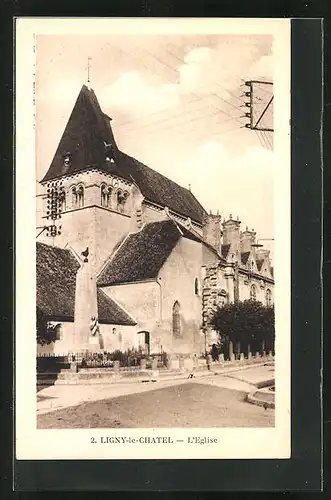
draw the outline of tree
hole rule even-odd
[[[227,304],[222,307],[218,307],[211,319],[211,325],[220,335],[220,341],[227,339],[234,344],[239,344],[247,346],[255,343],[255,345],[264,343],[268,348],[273,349],[275,333],[274,318],[274,306],[265,306],[257,301],[247,300],[246,301]]]
[[[44,314],[37,308],[37,343],[41,345],[49,344],[56,341],[56,327],[50,324],[47,320]]]

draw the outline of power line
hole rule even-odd
[[[171,112],[171,109],[167,109],[155,111],[151,113],[148,113],[142,116],[143,119],[146,119],[151,116],[158,115],[162,113],[167,113]],[[136,122],[132,120],[128,120],[130,121],[122,123],[117,123],[117,125],[122,127],[123,126],[129,125]],[[201,101],[201,99],[197,98],[199,99],[193,99],[185,103],[185,105],[186,105]]]
[[[154,129],[146,132],[146,135],[154,134],[155,132],[158,133],[162,131],[164,133],[168,130],[173,130],[179,127],[181,127],[182,131],[176,132],[177,135],[182,133],[186,133],[188,129],[184,126],[182,126],[186,124],[186,120],[185,122],[174,125],[170,125],[167,127],[161,129],[159,128],[155,130]],[[200,117],[196,117],[198,118],[191,120],[187,122],[187,126],[194,122],[206,118],[220,114],[217,112]],[[219,125],[229,122],[233,120],[233,118],[229,118],[224,120],[223,120],[216,125]],[[194,130],[190,132],[190,133],[194,132]]]
[[[139,126],[139,130],[140,129],[148,127],[156,125],[155,124],[167,122],[170,120],[173,120],[180,117],[182,117],[185,115],[182,113],[178,113],[178,114],[170,116],[167,118],[162,119],[158,120]],[[202,111],[207,107],[205,106],[202,107],[191,111],[186,111],[185,116],[192,113],[196,113]],[[136,127],[133,128],[128,130],[125,129],[125,132],[131,132],[136,130]],[[214,115],[219,114],[218,110],[217,112],[211,114],[211,116]],[[210,114],[208,115],[203,115],[205,116],[209,116]]]
[[[163,61],[162,61],[157,57],[153,54],[148,51],[144,48],[142,48],[143,51],[150,55],[150,56],[155,58],[159,63],[164,65],[168,67],[174,71],[178,71]],[[209,106],[213,107],[218,110],[218,111],[227,115],[227,116],[231,116],[230,114],[225,111],[218,108],[213,104],[209,103]],[[204,98],[191,91],[190,93],[195,96],[200,97],[203,101],[204,99]],[[218,94],[212,94],[210,95],[215,95],[216,97],[220,97],[216,95]],[[185,64],[184,61],[183,61],[179,59],[179,60]]]
[[[189,93],[197,98],[197,99],[188,102],[191,103],[199,101],[205,102],[208,107],[213,107],[219,112],[224,114],[237,121],[242,125],[242,122],[238,118],[231,115],[225,111],[217,107],[213,104],[206,102],[205,98],[198,95],[192,92]],[[168,67],[173,71],[177,71],[176,69],[169,65],[152,54],[144,48],[140,47],[141,51],[142,50],[152,57],[154,57],[159,63]],[[150,71],[150,67],[141,61],[140,62],[143,66]],[[135,123],[131,121],[121,125],[127,125]],[[128,55],[121,47],[119,50],[126,55]],[[142,126],[145,127],[152,125],[156,122],[144,125]],[[232,105],[235,108],[241,111],[240,109],[224,100],[228,104]],[[155,112],[148,115],[155,115],[161,112]],[[135,128],[134,127],[127,132],[133,132]],[[219,98],[221,97],[216,94],[212,94]],[[171,117],[163,119],[165,120],[171,119]],[[130,58],[137,59],[129,55],[129,56]],[[165,79],[169,82],[172,83],[169,79]],[[180,115],[175,115],[172,119],[178,116]],[[145,118],[149,117],[147,114]],[[163,121],[161,120],[156,121],[161,122]],[[116,49],[117,47],[112,46]],[[156,72],[152,74],[157,74]]]
[[[193,139],[196,140],[201,140],[216,136],[222,136],[228,133],[235,131],[239,131],[240,129],[244,129],[245,127],[236,125],[236,127],[224,131],[216,132],[211,134],[203,135]]]
[[[227,101],[223,98],[217,94],[210,92],[210,95],[214,96],[221,100],[227,104],[231,106],[240,111],[241,111],[240,108],[239,108],[233,104]],[[166,49],[166,52],[173,57],[174,57],[180,62],[185,65],[185,61],[184,61],[177,56],[170,52]],[[217,84],[220,88],[222,88],[221,85]],[[227,91],[227,89],[224,88],[222,89]]]
[[[262,131],[258,131],[260,130],[254,128],[253,130],[255,131],[261,145],[264,149],[269,149],[268,144],[267,144],[264,136],[261,132],[261,137],[258,133]],[[256,118],[253,108],[252,110],[253,116]],[[262,140],[263,138],[263,142]]]

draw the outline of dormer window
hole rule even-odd
[[[63,164],[65,168],[68,168],[71,164],[71,154],[72,153],[68,152],[64,155],[63,160]]]
[[[110,202],[111,198],[111,196],[112,188],[104,184],[101,187],[101,206],[107,208],[109,208],[111,204]]]

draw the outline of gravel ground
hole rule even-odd
[[[220,427],[274,427],[274,410],[262,408],[245,402],[245,392],[238,391],[192,382],[184,384],[133,394],[81,404],[77,406],[58,410],[38,416],[37,421],[38,428],[50,429],[99,428],[139,428],[162,427],[201,427],[205,428]]]

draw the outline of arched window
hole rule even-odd
[[[74,209],[77,205],[77,190],[76,186],[73,186],[71,191],[72,193],[72,206]]]
[[[178,301],[176,301],[173,306],[172,314],[173,324],[173,336],[177,338],[179,338],[181,335],[181,329],[180,310],[180,305]]]
[[[126,202],[129,195],[130,194],[126,191],[122,191],[120,188],[117,192],[116,196],[117,198],[117,207],[119,211],[123,212],[124,210],[124,206]]]
[[[101,206],[106,208],[110,207],[111,189],[112,188],[106,185],[107,184],[102,184],[101,187]]]
[[[63,325],[60,323],[55,326],[55,330],[56,340],[62,340],[63,338]]]
[[[272,304],[272,296],[271,291],[272,290],[268,289],[266,291],[266,304],[267,306],[271,306]]]
[[[219,295],[218,303],[219,307],[222,307],[227,303],[228,299],[228,295],[226,291],[227,290],[222,289],[219,293],[218,295]]]
[[[84,188],[81,184],[77,189],[77,206],[78,208],[82,208],[84,205]]]
[[[200,290],[199,281],[197,277],[196,276],[194,283],[194,289],[195,295],[200,295]]]
[[[250,289],[250,299],[255,301],[256,299],[256,286],[253,284]]]

